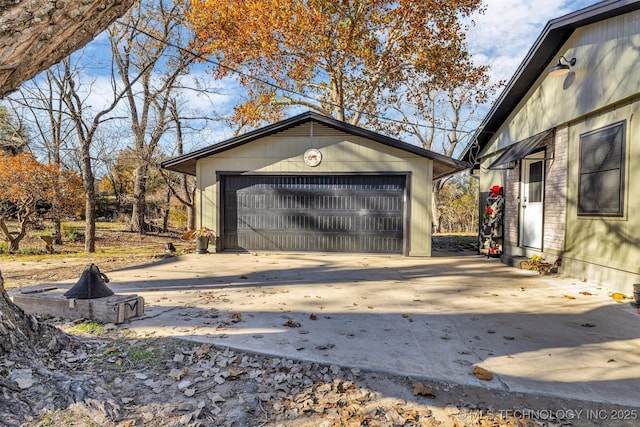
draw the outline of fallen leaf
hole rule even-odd
[[[374,309],[374,307],[370,305],[369,304],[368,309]]]
[[[415,396],[420,396],[435,397],[435,395],[433,392],[433,388],[430,386],[425,386],[422,384],[416,384],[413,389],[412,394]]]
[[[587,296],[592,296],[593,294],[587,291],[582,291],[584,292],[580,292],[580,294]]]
[[[480,380],[487,381],[491,380],[493,377],[493,373],[477,365],[475,365],[472,371],[475,376]]]
[[[401,317],[404,318],[409,318],[409,315],[407,314],[402,314]]]
[[[242,321],[242,317],[241,313],[232,313],[231,316],[231,320],[233,323],[237,323]]]
[[[168,375],[168,377],[176,381],[179,381],[183,379],[188,373],[189,372],[187,368],[184,368],[180,370],[178,369],[172,369]]]
[[[291,319],[290,319],[286,322],[281,325],[284,326],[292,328],[296,328],[301,326],[300,323],[296,322],[295,322]]]
[[[180,381],[177,386],[179,390],[185,392],[183,391],[192,386],[194,384],[189,380],[185,380],[187,379]]]
[[[195,358],[200,358],[204,356],[211,350],[212,346],[211,344],[203,344],[197,349],[194,355],[197,357]]]
[[[566,299],[577,299],[573,296],[569,295],[564,295],[562,296]]]
[[[612,295],[611,293],[611,298],[617,301],[621,301],[625,299],[626,298],[625,294],[621,293],[613,293]]]
[[[238,278],[242,279],[248,279],[248,277],[243,275]]]
[[[105,349],[104,352],[105,355],[113,353],[119,350],[118,349],[117,347],[109,347]]]
[[[332,344],[325,344],[327,345],[322,345],[316,346],[316,349],[319,350],[324,350],[331,349],[336,345]]]
[[[311,315],[310,313],[309,319],[312,320],[317,320],[317,316],[313,313]]]
[[[610,359],[606,362],[609,363],[613,363],[617,361],[614,359]]]

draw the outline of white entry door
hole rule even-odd
[[[544,195],[544,152],[538,152],[522,160],[523,171],[523,175],[521,199],[521,227],[522,245],[529,248],[542,249],[543,227],[543,217],[544,209],[543,205]]]

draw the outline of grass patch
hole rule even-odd
[[[147,361],[152,361],[160,359],[163,353],[157,348],[152,347],[150,348],[137,348],[133,347],[129,349],[128,359],[134,362]]]
[[[53,417],[60,410],[56,410],[56,411],[52,413],[48,413],[44,414],[40,420],[40,422],[39,426],[41,427],[45,427],[54,426],[55,424]]]
[[[102,354],[93,356],[89,359],[93,363],[100,364],[101,368],[114,372],[118,372],[129,369],[143,369],[150,368],[163,370],[169,368],[162,362],[173,358],[176,353],[187,347],[193,348],[197,345],[196,343],[184,342],[173,340],[150,339],[136,340],[119,337],[111,342],[107,347]]]
[[[98,322],[94,321],[87,321],[76,325],[72,328],[70,330],[71,333],[79,333],[97,336],[104,336],[105,332],[104,325]]]

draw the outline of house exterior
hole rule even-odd
[[[312,112],[308,112],[237,137],[162,163],[162,168],[197,176],[197,223],[214,231],[216,251],[232,250],[243,251],[318,251],[401,254],[411,256],[431,256],[432,180],[468,168],[466,163],[342,122]]]
[[[539,37],[476,133],[474,142],[460,158],[474,164],[474,172],[479,174],[482,207],[492,188],[500,187],[504,199],[502,228],[496,234],[504,263],[539,254],[550,264],[561,258],[561,274],[606,284],[608,288],[631,293],[633,284],[640,283],[640,71],[640,1],[619,0],[603,2],[549,21]]]

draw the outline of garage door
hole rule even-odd
[[[242,176],[223,176],[223,219],[224,223],[222,241],[223,249],[234,250],[328,251],[374,253],[403,253],[404,221],[405,175],[303,176]]]

